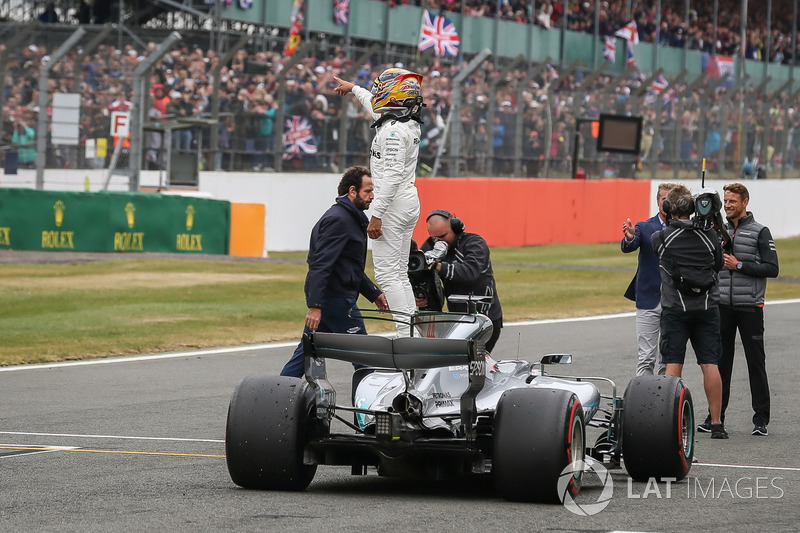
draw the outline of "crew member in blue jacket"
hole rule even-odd
[[[622,229],[624,237],[621,242],[621,252],[630,253],[638,249],[638,265],[636,273],[623,296],[636,302],[636,328],[638,348],[638,361],[635,375],[653,375],[656,371],[655,365],[659,343],[661,308],[660,302],[661,294],[661,278],[659,270],[659,260],[651,245],[651,234],[666,228],[666,214],[663,208],[663,201],[675,185],[670,183],[663,183],[658,186],[657,195],[658,214],[647,220],[638,222],[634,227],[630,218],[623,222]],[[659,363],[657,373],[663,375],[665,372],[665,366]]]
[[[355,166],[346,170],[338,186],[338,196],[334,205],[321,217],[312,230],[307,261],[309,268],[304,287],[308,310],[305,321],[304,334],[316,331],[338,333],[367,334],[363,319],[356,311],[351,314],[360,293],[380,309],[389,310],[385,295],[369,278],[364,271],[367,251],[367,232],[368,219],[364,213],[374,198],[372,180],[369,170],[363,167]],[[302,340],[281,373],[282,376],[302,377],[304,373],[303,345]]]

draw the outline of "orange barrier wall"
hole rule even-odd
[[[481,234],[490,246],[519,246],[555,243],[594,243],[615,242],[621,240],[621,222],[629,217],[635,222],[649,218],[651,182],[647,181],[633,181],[628,179],[586,180],[524,179],[506,178],[420,178],[416,182],[421,202],[421,216],[413,237],[419,244],[428,237],[425,219],[433,209],[446,209],[463,220],[467,231]]]
[[[230,226],[229,255],[255,257],[264,257],[266,207],[263,203],[237,203],[231,202],[230,207],[231,222]]]

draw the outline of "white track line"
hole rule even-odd
[[[800,467],[784,467],[760,465],[746,465],[718,463],[694,463],[691,467],[700,466],[724,468],[747,469],[770,470],[787,471],[800,472]]]
[[[109,358],[53,363],[34,364],[0,367],[0,373],[29,370],[35,370],[82,366],[159,360],[177,358],[205,356],[213,356],[222,354],[237,353],[268,349],[292,347],[297,346],[297,341],[292,341],[209,349],[196,351]],[[506,323],[504,327],[515,326],[540,325],[559,323],[600,320],[604,319],[630,317],[635,316],[635,312],[626,313],[561,319],[551,319]],[[377,334],[386,336],[394,334],[393,332]]]
[[[57,451],[72,450],[78,449],[78,447],[66,446],[54,446],[15,444],[0,444],[1,447],[20,448],[18,452],[14,453],[12,449],[11,453],[0,451],[0,459],[17,458],[22,456],[26,456],[38,454],[49,453]],[[37,448],[39,447],[48,449],[36,450],[29,450],[31,448]],[[23,450],[28,449],[28,451]]]
[[[25,456],[40,454],[51,453],[60,450],[43,450],[39,451],[33,451],[16,453],[5,455],[0,455],[0,460],[5,459],[17,458]]]
[[[631,317],[637,316],[635,312],[626,312],[624,313],[609,314],[584,317],[579,317],[555,319],[544,319],[528,321],[522,321],[505,324],[504,322],[504,327],[511,326],[547,325],[552,324],[578,322],[582,322]]]
[[[123,357],[96,359],[66,362],[23,365],[0,367],[0,372],[8,372],[26,370],[35,370],[79,366],[83,366],[157,360],[188,357],[221,355],[219,354],[245,352],[271,348],[295,347],[298,343],[294,342],[273,343],[210,349],[188,352],[184,352]]]
[[[152,437],[130,436],[108,435],[76,434],[50,433],[28,432],[6,431],[0,431],[1,435],[17,435],[32,436],[55,437],[90,438],[95,439],[110,439],[133,440],[171,441],[180,442],[196,442],[219,443],[225,443],[224,439],[210,439],[188,438]]]
[[[297,346],[297,341],[272,343],[200,350],[196,351],[109,358],[53,363],[35,364],[0,367],[0,373],[28,370],[35,370],[70,367],[158,360],[187,357],[212,356],[223,354],[247,352],[266,349],[292,347]],[[633,317],[635,312],[557,319],[547,319],[506,323],[504,327],[539,325],[543,325]],[[792,299],[769,302],[765,305],[795,304],[800,303],[800,299]],[[392,333],[379,334],[382,335],[391,335]]]

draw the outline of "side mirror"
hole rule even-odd
[[[549,354],[544,356],[543,356],[540,362],[542,365],[549,364],[572,364],[572,354]]]

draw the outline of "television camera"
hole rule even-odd
[[[414,295],[416,299],[427,299],[427,305],[419,308],[420,310],[431,311],[442,311],[444,299],[442,285],[435,267],[437,263],[445,256],[449,248],[445,241],[439,240],[434,245],[433,249],[424,252],[418,249],[413,249],[409,254],[408,274]]]
[[[706,160],[704,157],[702,163],[701,186],[700,190],[692,194],[694,205],[692,220],[695,228],[701,229],[705,231],[712,229],[716,230],[720,239],[721,244],[725,253],[731,253],[732,247],[732,243],[731,238],[726,229],[724,221],[722,217],[722,209],[723,205],[719,195],[715,189],[705,187],[704,183],[706,168]],[[667,215],[667,220],[671,219],[670,204],[665,200],[663,208]]]

